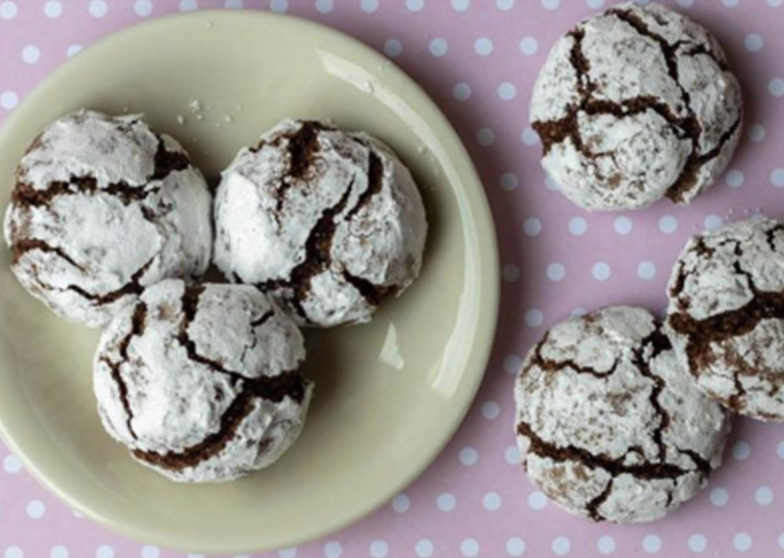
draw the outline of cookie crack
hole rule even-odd
[[[601,371],[589,366],[578,364],[575,360],[571,359],[558,360],[545,358],[542,354],[542,349],[549,339],[550,332],[548,331],[543,338],[534,348],[532,352],[532,364],[547,372],[559,372],[567,367],[580,374],[587,374],[602,379],[606,378],[613,374],[617,369],[620,363],[620,359],[616,359],[607,371]]]
[[[599,508],[608,498],[612,492],[613,485],[615,477],[610,478],[610,479],[601,493],[591,500],[585,505],[585,509],[588,514],[589,519],[597,522],[605,520],[605,517],[599,512]]]
[[[651,380],[652,384],[649,396],[649,401],[659,419],[659,423],[653,431],[651,437],[658,450],[658,459],[664,461],[667,457],[667,446],[663,439],[663,434],[669,427],[671,423],[671,418],[669,413],[662,405],[659,398],[666,386],[662,378],[653,373],[650,364],[653,359],[663,352],[672,349],[670,341],[661,330],[661,325],[657,323],[653,332],[642,341],[640,350],[634,351],[633,362],[641,375]],[[650,348],[651,353],[646,356],[646,351]]]
[[[23,238],[12,242],[12,265],[17,264],[24,254],[31,251],[39,251],[49,253],[54,253],[69,264],[83,272],[86,271],[84,267],[75,261],[66,251],[59,247],[53,246],[43,239],[33,238]]]
[[[381,159],[369,145],[363,144],[368,148],[369,152],[368,168],[367,169],[368,183],[367,187],[360,195],[355,205],[347,213],[345,219],[349,221],[378,194],[381,192],[383,185],[383,163]]]
[[[125,296],[141,294],[145,287],[140,283],[143,277],[155,260],[155,255],[135,272],[131,276],[129,282],[120,288],[100,295],[89,292],[77,285],[68,285],[65,289],[76,293],[97,305],[103,305],[112,303],[120,299]]]
[[[370,304],[374,306],[379,306],[385,296],[393,294],[398,290],[393,286],[388,286],[378,285],[361,277],[353,275],[344,269],[342,274],[345,281],[361,294],[361,296]]]

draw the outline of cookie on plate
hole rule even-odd
[[[528,354],[516,384],[516,433],[523,464],[531,480],[548,496],[567,511],[595,521],[604,520],[621,523],[654,521],[702,491],[712,470],[720,465],[730,423],[724,409],[701,392],[679,365],[668,340],[651,314],[644,309],[624,306],[606,308],[556,324]]]
[[[18,166],[11,202],[5,216],[4,237],[12,252],[12,271],[25,288],[62,317],[93,327],[104,326],[121,307],[131,302],[145,287],[168,277],[194,277],[203,273],[209,264],[212,240],[210,212],[212,199],[203,176],[177,142],[169,136],[156,134],[137,115],[112,117],[96,112],[84,110],[66,115],[49,125],[30,147]]]
[[[214,261],[230,280],[256,285],[283,306],[300,325],[325,327],[369,321],[384,297],[400,294],[419,276],[427,230],[424,205],[410,172],[387,147],[366,134],[346,132],[318,122],[286,120],[262,136],[257,147],[243,148],[224,173],[216,195],[215,216],[216,232]]]
[[[695,236],[687,243],[674,268],[669,284],[668,326],[672,340],[683,366],[687,367],[700,387],[727,407],[743,415],[762,420],[784,421],[784,272],[784,225],[768,218],[758,217]]]
[[[94,360],[94,386],[100,418],[110,435],[127,446],[136,460],[175,481],[190,482],[227,481],[272,464],[293,444],[302,430],[313,386],[298,370],[305,357],[303,338],[293,321],[255,287],[207,284],[189,286],[180,280],[167,280],[145,290],[135,303],[121,310],[103,334]]]
[[[742,117],[742,103],[739,83],[729,69],[726,57],[714,37],[701,26],[686,17],[655,3],[641,6],[629,1],[586,19],[556,42],[535,84],[530,109],[531,126],[540,136],[543,147],[542,166],[571,201],[589,210],[620,210],[644,207],[665,196],[684,205],[713,183],[729,162],[738,142]]]

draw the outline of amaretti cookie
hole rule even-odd
[[[516,433],[522,461],[530,479],[550,498],[569,512],[592,520],[628,523],[654,521],[696,495],[704,487],[711,472],[720,465],[729,427],[728,417],[723,408],[701,392],[678,363],[669,342],[654,317],[644,309],[624,306],[606,308],[554,325],[526,357],[514,391],[517,407]]]
[[[588,210],[620,210],[644,207],[665,196],[684,205],[712,184],[725,168],[738,144],[742,117],[742,102],[739,84],[729,68],[725,55],[714,37],[699,24],[655,2],[642,7],[630,1],[586,19],[556,42],[535,84],[530,109],[531,124],[541,138],[543,149],[542,166],[569,199]]]
[[[286,120],[262,136],[258,146],[242,149],[224,173],[216,195],[215,214],[216,232],[214,262],[232,281],[256,285],[281,305],[300,325],[325,327],[369,321],[384,296],[401,294],[420,273],[428,226],[422,199],[410,172],[387,147],[364,133],[350,133],[318,122]]]
[[[743,415],[762,420],[784,421],[784,225],[768,218],[758,217],[695,236],[687,243],[674,268],[669,285],[669,310],[668,327],[681,362],[691,373],[700,387],[727,407]]]
[[[193,278],[204,272],[209,264],[212,243],[211,220],[211,196],[203,177],[177,142],[171,137],[154,133],[138,115],[117,117],[84,110],[66,115],[49,125],[30,147],[18,167],[11,203],[7,210],[4,225],[5,240],[12,252],[12,269],[22,286],[62,317],[93,327],[104,326],[121,307],[127,304],[147,286],[169,277]]]
[[[94,386],[100,417],[110,435],[127,446],[136,460],[175,481],[194,482],[227,481],[274,463],[298,437],[303,426],[313,386],[298,370],[305,357],[303,337],[291,319],[254,287],[208,284],[188,286],[182,280],[167,280],[145,290],[135,303],[122,309],[103,333],[94,361]]]

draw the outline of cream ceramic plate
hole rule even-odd
[[[495,238],[486,200],[472,164],[457,136],[438,109],[412,81],[377,53],[334,31],[296,19],[260,13],[208,12],[166,18],[125,31],[82,53],[54,73],[15,110],[0,133],[0,199],[7,203],[15,165],[28,144],[47,122],[72,109],[88,107],[111,112],[144,112],[153,127],[176,136],[213,180],[241,146],[254,142],[263,130],[285,116],[316,117],[375,134],[391,145],[411,168],[422,187],[432,228],[422,276],[404,296],[385,307],[369,325],[308,334],[309,374],[317,381],[315,397],[303,436],[277,465],[237,482],[207,486],[175,485],[138,465],[100,427],[91,390],[91,358],[99,333],[69,324],[53,316],[20,288],[9,271],[9,253],[3,249],[0,265],[0,421],[4,438],[40,481],[75,508],[112,529],[145,542],[201,552],[242,552],[294,545],[341,528],[379,506],[417,477],[454,433],[476,393],[490,352],[497,310],[498,284]],[[201,102],[201,121],[189,108],[193,100]]]

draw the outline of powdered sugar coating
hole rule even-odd
[[[589,210],[618,210],[645,207],[666,195],[678,203],[688,203],[715,180],[730,160],[739,139],[742,114],[742,103],[739,84],[728,68],[725,55],[712,35],[695,22],[654,2],[642,7],[630,1],[584,20],[556,42],[535,84],[529,118],[544,143],[543,167],[571,201]]]
[[[705,486],[709,473],[720,465],[729,427],[728,414],[696,388],[687,373],[680,368],[667,340],[649,311],[631,307],[610,307],[559,323],[528,354],[515,388],[517,411],[517,441],[528,476],[548,496],[569,512],[591,519],[627,523],[654,521],[694,496]]]
[[[188,287],[180,280],[166,280],[146,290],[135,304],[122,309],[103,334],[94,362],[94,385],[100,417],[107,431],[130,449],[135,459],[175,481],[202,482],[230,480],[274,463],[297,438],[303,426],[313,385],[296,371],[305,357],[303,337],[294,323],[264,295],[252,287],[208,284]]]
[[[408,169],[384,145],[364,133],[348,133],[316,122],[285,120],[263,136],[257,148],[243,148],[226,171],[216,194],[215,218],[216,222],[215,263],[231,280],[258,285],[284,307],[299,324],[324,327],[369,321],[384,294],[403,292],[419,274],[427,231],[427,225],[421,197]]]
[[[683,365],[689,369],[699,386],[722,403],[740,414],[763,420],[784,421],[784,368],[781,357],[784,352],[784,226],[773,219],[758,217],[701,234],[689,240],[674,268],[669,285],[670,302],[668,323],[675,348]]]
[[[210,216],[211,198],[205,180],[176,141],[167,136],[158,136],[136,115],[115,117],[84,110],[69,114],[50,124],[29,149],[17,169],[17,184],[5,216],[4,231],[6,242],[14,253],[12,269],[21,284],[58,314],[70,320],[94,327],[104,326],[119,309],[130,302],[146,286],[168,277],[194,277],[203,273],[209,263],[212,239]]]

